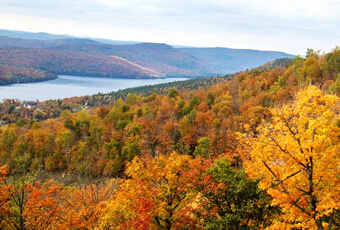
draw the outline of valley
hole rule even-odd
[[[54,35],[50,35],[48,40],[24,39],[15,37],[1,36],[1,34],[16,36],[8,31],[0,31],[0,63],[12,68],[28,68],[32,69],[53,75],[69,75],[99,77],[116,78],[127,78],[140,79],[181,77],[190,78],[208,77],[218,75],[223,75],[253,68],[273,60],[288,57],[293,57],[293,55],[281,52],[219,48],[175,48],[167,44],[151,43],[123,44],[119,45],[103,43],[89,39],[77,38],[72,38],[52,39]],[[34,81],[28,75],[25,82]],[[30,37],[35,37],[27,32],[25,38]],[[5,76],[0,75],[0,79],[5,78]],[[10,82],[17,82],[13,80]]]

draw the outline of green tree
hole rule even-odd
[[[178,90],[174,88],[173,88],[169,91],[168,96],[170,98],[176,98],[179,94]]]
[[[210,141],[208,137],[203,137],[198,140],[198,145],[195,150],[194,152],[194,156],[197,157],[201,156],[205,158],[210,158],[209,150],[210,148]]]
[[[248,179],[246,173],[241,169],[234,169],[230,165],[228,159],[224,158],[216,161],[215,162],[208,172],[211,177],[209,184],[205,186],[198,187],[203,196],[206,198],[206,205],[203,206],[206,211],[211,214],[204,217],[204,221],[206,224],[206,229],[227,229],[231,230],[248,229],[261,229],[268,225],[270,221],[269,216],[276,210],[269,207],[269,198],[263,191],[258,188],[258,180]]]

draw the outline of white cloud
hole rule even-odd
[[[0,0],[0,28],[45,32],[83,36],[102,37],[116,39],[161,42],[176,44],[202,46],[222,46],[234,48],[248,48],[268,50],[280,50],[288,52],[304,54],[307,48],[319,49],[328,51],[339,45],[340,29],[340,2],[335,0],[255,0],[171,0],[67,0],[28,0],[22,1]]]

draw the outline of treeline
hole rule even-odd
[[[2,173],[0,213],[2,228],[7,229],[73,229],[265,229],[336,229],[340,227],[339,203],[340,199],[339,162],[340,138],[339,93],[340,49],[336,48],[330,53],[322,55],[309,49],[305,58],[297,57],[288,66],[271,69],[255,70],[238,74],[230,80],[191,90],[170,89],[166,95],[156,94],[145,96],[129,93],[125,100],[119,99],[109,106],[102,106],[74,113],[64,110],[59,118],[38,122],[20,122],[2,127],[0,137],[1,149]],[[54,181],[46,182],[52,176]]]
[[[240,74],[241,72],[238,73],[225,75],[221,76],[216,76],[203,78],[189,79],[185,81],[173,82],[154,85],[135,87],[122,90],[118,90],[117,92],[113,92],[106,94],[99,94],[102,95],[107,95],[116,99],[121,98],[125,100],[128,94],[137,94],[138,96],[145,97],[150,95],[153,93],[164,95],[166,95],[171,89],[175,88],[179,91],[194,91],[201,87],[207,87],[219,83],[223,83],[232,79],[236,76]],[[280,58],[254,69],[249,71],[260,71],[273,69],[277,67],[285,67],[289,64],[293,62],[293,58]]]
[[[137,94],[138,96],[145,97],[149,96],[154,93],[161,95],[167,95],[171,89],[175,88],[179,91],[191,91],[196,90],[200,87],[204,87],[212,85],[218,83],[224,82],[231,79],[236,74],[229,74],[231,75],[219,76],[215,77],[203,78],[190,79],[183,81],[178,81],[153,85],[144,86],[129,88],[121,90],[111,92],[107,94],[98,94],[101,95],[106,95],[116,100],[120,98],[126,99],[129,94]]]

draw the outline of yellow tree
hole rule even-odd
[[[17,129],[18,129],[17,125],[14,124],[7,127],[2,130],[0,146],[1,148],[0,153],[1,155],[1,150],[3,151],[4,155],[4,159],[5,159],[9,160],[12,156],[14,145],[18,137],[17,134]]]
[[[280,108],[271,110],[273,116],[271,122],[265,123],[259,126],[257,135],[252,137],[243,137],[244,142],[242,153],[246,170],[253,177],[261,178],[260,187],[265,190],[273,197],[272,204],[280,206],[282,214],[275,219],[270,229],[333,229],[339,227],[340,191],[340,142],[339,115],[337,109],[339,100],[336,96],[324,94],[314,86],[310,86],[296,95],[295,101]]]

